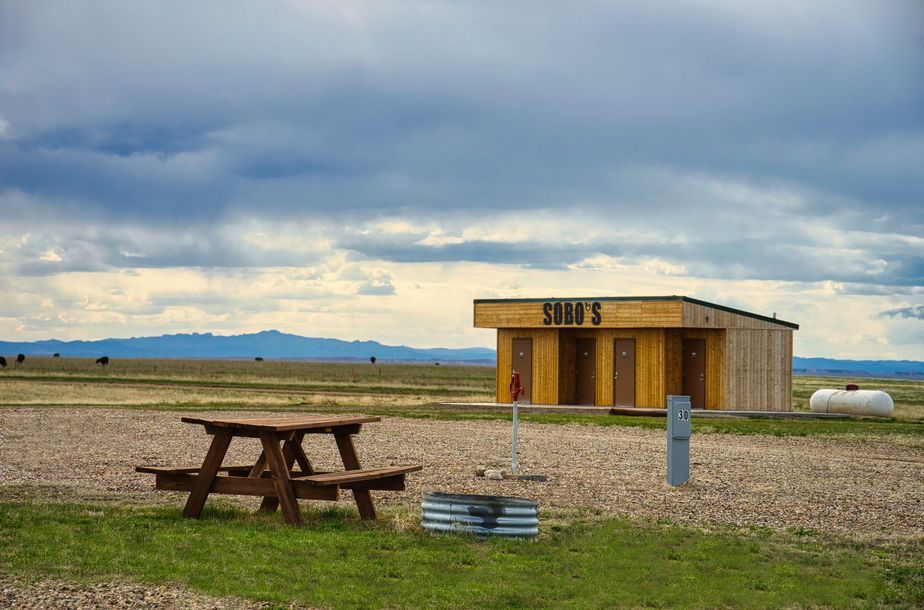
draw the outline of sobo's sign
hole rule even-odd
[[[597,326],[601,324],[602,319],[600,302],[574,302],[545,302],[543,306],[543,325],[568,326],[575,325],[580,326],[585,323],[585,319],[589,316],[591,325]]]

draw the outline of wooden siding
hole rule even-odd
[[[704,329],[696,330],[686,329],[681,332],[680,347],[682,351],[682,339],[705,339],[706,359],[706,370],[705,405],[706,409],[726,409],[726,338],[724,329]],[[680,375],[678,366],[678,380]]]
[[[481,328],[599,329],[606,328],[653,328],[680,327],[683,323],[683,302],[678,300],[666,301],[600,301],[601,323],[597,326],[592,325],[591,305],[594,301],[585,301],[563,301],[572,303],[581,302],[585,307],[585,319],[583,325],[564,325],[552,326],[544,324],[543,302],[536,301],[524,302],[476,302],[474,306],[474,327]]]
[[[509,403],[509,376],[513,338],[533,338],[533,396],[530,401],[536,404],[573,404],[575,393],[574,370],[574,343],[576,338],[592,338],[596,340],[596,368],[595,405],[610,407],[613,403],[613,374],[614,340],[618,338],[634,339],[636,343],[635,402],[638,407],[665,407],[668,368],[665,350],[666,331],[662,329],[603,329],[599,330],[547,329],[498,329],[496,396],[497,402]]]
[[[741,328],[775,330],[784,329],[791,332],[790,328],[784,325],[710,307],[684,301],[682,304],[683,314],[682,326],[686,328]]]
[[[532,338],[532,374],[533,394],[529,399],[532,404],[558,404],[558,337],[555,329],[499,329],[497,335],[496,400],[501,403],[511,403],[509,388],[512,357],[512,339],[517,338]]]
[[[558,377],[559,381],[558,396],[558,404],[573,404],[575,400],[576,383],[575,374],[576,366],[575,331],[571,330],[558,330],[559,340],[558,339],[559,350],[559,366]]]
[[[582,326],[547,326],[543,324],[543,301],[478,302],[474,306],[475,327],[497,328],[497,365],[496,396],[498,402],[508,402],[512,339],[531,338],[533,347],[532,394],[529,398],[533,404],[573,404],[575,395],[574,343],[577,338],[594,338],[596,342],[595,401],[600,407],[613,405],[613,345],[616,338],[636,339],[635,402],[638,407],[664,407],[666,394],[682,394],[682,346],[684,338],[706,340],[706,409],[726,409],[791,411],[793,329],[781,324],[681,300],[601,301],[602,323],[592,327],[590,304]]]
[[[792,411],[791,389],[792,381],[792,332],[788,330],[763,330],[731,329],[726,332],[728,371],[726,383],[726,408],[740,410]]]
[[[614,347],[615,339],[634,339],[636,344],[635,389],[635,402],[637,407],[665,407],[666,391],[665,329],[609,329],[593,330],[583,329],[568,334],[576,338],[596,338],[596,371],[595,404],[599,406],[610,406],[614,405],[613,396]],[[569,397],[573,402],[573,390]]]
[[[683,390],[682,377],[682,343],[683,335],[681,330],[677,329],[670,329],[665,331],[665,347],[666,375],[664,395],[681,395]],[[666,408],[666,404],[660,405]]]

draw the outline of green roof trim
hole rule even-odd
[[[473,304],[486,303],[508,303],[555,302],[598,301],[622,301],[626,302],[637,301],[681,301],[708,307],[727,312],[781,325],[798,331],[799,325],[795,323],[717,304],[689,297],[676,295],[664,296],[611,297],[575,297],[563,298],[559,297],[541,298],[482,299],[475,299]]]

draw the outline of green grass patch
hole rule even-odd
[[[465,536],[433,536],[421,531],[398,531],[389,522],[361,523],[350,510],[305,511],[308,524],[297,529],[280,524],[277,518],[253,516],[234,509],[208,509],[201,520],[182,519],[178,509],[20,503],[0,503],[0,569],[37,578],[48,577],[85,582],[116,579],[155,583],[174,583],[216,596],[234,595],[283,605],[293,602],[314,606],[345,608],[593,608],[616,607],[687,608],[881,608],[915,608],[924,602],[924,563],[920,543],[894,546],[850,544],[805,532],[790,534],[762,530],[708,532],[665,524],[636,523],[624,520],[596,520],[549,527],[537,541],[483,540]]]

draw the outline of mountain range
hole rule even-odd
[[[50,355],[57,353],[64,357],[157,358],[241,358],[343,360],[366,360],[374,356],[379,361],[432,361],[459,362],[490,365],[496,362],[495,350],[488,348],[417,348],[387,345],[374,341],[346,341],[328,338],[312,338],[270,330],[255,333],[226,336],[209,333],[174,334],[151,337],[113,338],[91,341],[73,341],[47,340],[31,342],[0,342],[0,355]],[[905,360],[852,360],[825,358],[807,358],[795,356],[792,361],[794,374],[811,375],[890,377],[924,380],[924,362]]]
[[[375,341],[348,341],[326,338],[313,338],[284,333],[274,330],[267,330],[256,333],[226,336],[201,333],[162,335],[154,337],[113,338],[91,341],[69,341],[49,340],[30,342],[0,342],[0,354],[51,355],[58,352],[63,357],[97,357],[105,355],[111,358],[246,358],[286,359],[367,360],[373,356],[382,361],[443,361],[494,364],[495,350],[487,348],[419,348],[385,345]]]

